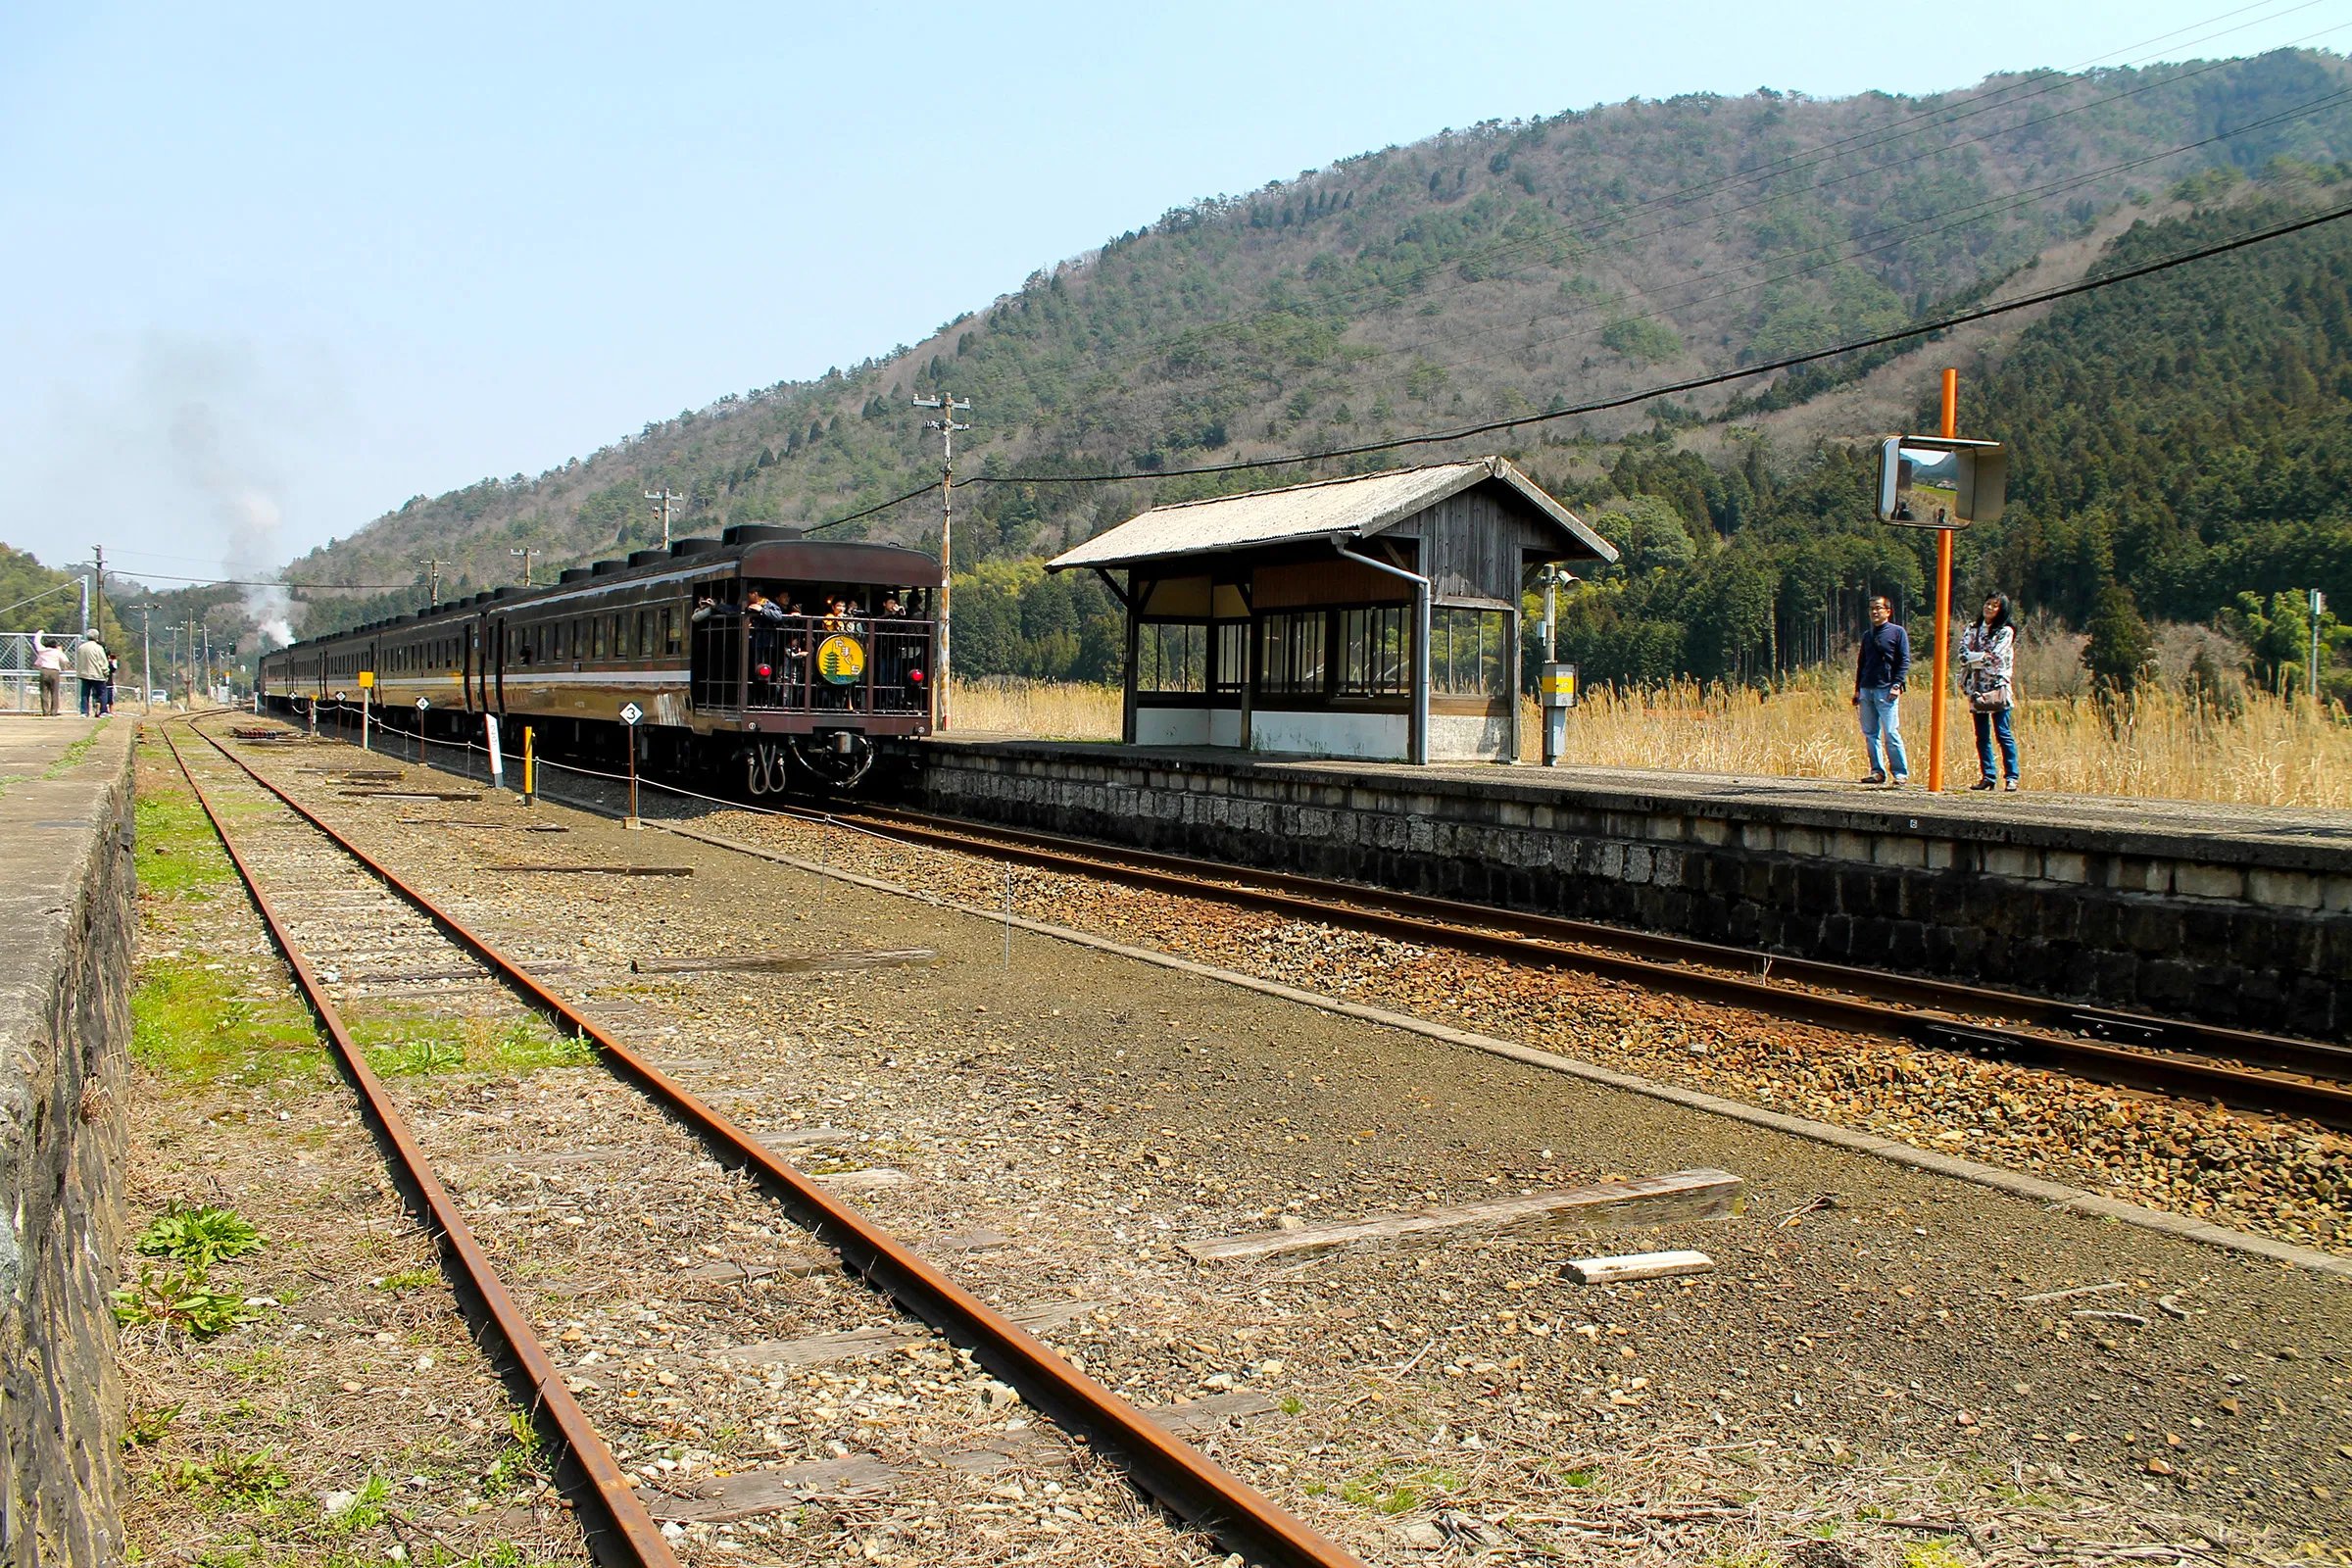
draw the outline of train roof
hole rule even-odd
[[[699,575],[720,568],[755,577],[933,588],[941,586],[945,576],[937,558],[904,547],[853,541],[807,541],[801,529],[771,524],[741,524],[728,527],[720,538],[698,537],[676,540],[666,549],[636,550],[623,559],[601,561],[588,566],[564,568],[557,583],[527,587],[509,585],[288,645],[293,648],[462,620],[492,610],[516,610],[643,582]]]

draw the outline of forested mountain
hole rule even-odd
[[[1447,447],[1207,478],[1167,470],[1350,445],[1574,404],[1837,342],[2052,280],[2062,252],[2114,267],[2344,193],[2334,165],[2352,152],[2352,71],[2331,54],[2285,52],[2249,60],[2074,74],[2033,72],[1936,98],[1683,97],[1479,126],[1344,160],[1248,195],[1198,201],[1053,270],[916,344],[816,379],[728,395],[556,469],[418,499],[288,568],[293,582],[404,581],[420,556],[455,559],[458,588],[514,580],[513,549],[536,549],[536,571],[612,554],[658,533],[645,489],[685,493],[684,533],[751,519],[824,524],[936,478],[936,447],[908,400],[941,391],[972,400],[962,475],[1136,474],[1121,484],[989,483],[958,491],[957,562],[979,569],[958,604],[964,668],[1102,675],[1114,650],[1099,590],[1037,577],[1034,559],[1159,500],[1453,455]],[[2030,325],[1971,343],[1968,429],[2018,443],[2012,518],[1965,540],[1970,564],[2076,618],[2107,571],[2155,611],[2196,615],[2297,570],[2329,525],[2330,433],[2342,420],[2338,232],[2325,228],[2282,245],[2085,297]],[[1629,563],[1578,612],[1596,673],[1757,674],[1816,652],[1846,589],[1918,580],[1917,539],[1868,525],[1861,455],[1838,445],[1775,446],[1772,414],[1867,375],[1923,392],[1938,362],[1935,347],[1480,439],[1462,450],[1505,450],[1629,543]],[[841,530],[937,546],[935,494]],[[313,630],[411,606],[417,594],[337,595],[311,593]]]

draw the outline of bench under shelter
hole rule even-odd
[[[1521,603],[1533,574],[1544,565],[1616,561],[1617,551],[1506,459],[1490,457],[1155,507],[1054,558],[1048,570],[1094,569],[1126,608],[1123,739],[1128,745],[1227,747],[1255,752],[1406,761],[1517,759]]]

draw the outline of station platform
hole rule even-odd
[[[1212,748],[1149,748],[959,732],[904,748],[906,803],[946,814],[1784,953],[2314,1038],[2352,1036],[2352,812],[2048,795],[1876,789],[1832,781],[1576,767],[1392,763],[1264,757]]]
[[[0,1208],[14,1223],[0,1228],[0,1367],[7,1368],[0,1407],[0,1456],[25,1549],[38,1561],[113,1561],[120,1539],[117,1478],[122,1405],[109,1298],[122,1222],[121,1182],[135,887],[130,761],[135,720],[9,714],[0,718]]]

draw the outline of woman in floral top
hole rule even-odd
[[[1982,775],[1972,790],[1995,789],[1994,741],[1997,736],[2001,758],[2001,786],[2012,793],[2020,789],[2018,753],[2012,725],[2015,633],[2010,605],[2004,594],[1988,594],[1977,620],[1964,633],[1961,656],[1963,692],[1968,697],[1974,722]]]

